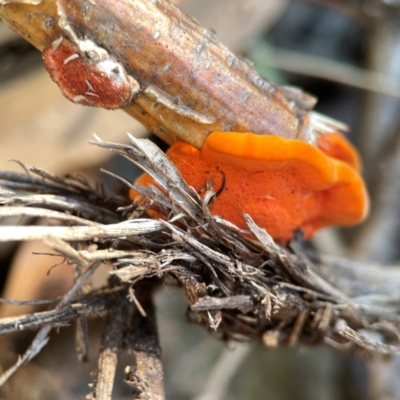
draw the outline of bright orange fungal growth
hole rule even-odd
[[[316,146],[327,155],[331,157],[336,159],[341,160],[348,164],[358,171],[360,171],[361,165],[360,157],[354,147],[348,142],[344,136],[338,133],[334,132],[335,133],[330,133],[320,136]]]
[[[359,160],[357,153],[342,135],[335,133],[325,135],[315,147],[303,141],[285,139],[281,137],[269,135],[258,135],[250,133],[214,132],[208,137],[201,151],[186,143],[178,142],[171,147],[167,153],[179,170],[186,181],[198,191],[205,186],[207,178],[211,180],[215,191],[220,188],[225,177],[225,186],[211,207],[211,212],[232,222],[241,228],[247,229],[242,213],[247,213],[277,241],[285,242],[291,239],[295,229],[303,230],[306,237],[310,237],[318,229],[331,225],[351,225],[361,221],[366,215],[368,208],[368,198],[363,181],[358,172]],[[145,175],[136,182],[146,184],[153,181]],[[136,197],[137,192],[131,192],[131,198]]]

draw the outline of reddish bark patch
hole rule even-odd
[[[99,60],[91,59],[89,54],[83,54],[76,45],[64,38],[59,44],[48,48],[43,51],[44,64],[52,79],[59,87],[66,98],[77,104],[108,109],[118,109],[127,106],[140,89],[139,85],[134,79],[127,75],[125,70],[121,63],[110,57]]]

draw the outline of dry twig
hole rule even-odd
[[[9,183],[23,181],[25,177],[16,174],[2,181],[7,188],[7,195],[0,198],[4,209],[16,215],[27,215],[30,209],[39,210],[43,220],[57,218],[57,226],[40,226],[26,227],[26,233],[21,233],[24,227],[10,227],[0,230],[0,240],[37,238],[42,240],[85,272],[55,310],[0,321],[0,334],[26,329],[41,328],[36,339],[15,367],[2,377],[3,383],[18,366],[32,358],[46,342],[51,327],[67,323],[72,320],[108,312],[108,320],[99,365],[100,370],[96,388],[99,398],[110,398],[117,354],[124,349],[135,354],[136,360],[127,370],[127,382],[137,393],[159,399],[163,398],[160,354],[150,295],[159,281],[167,277],[178,282],[186,292],[189,301],[191,321],[206,327],[225,340],[263,340],[266,344],[275,346],[299,343],[310,345],[326,342],[334,346],[350,341],[354,347],[362,347],[369,351],[392,352],[399,350],[392,342],[395,332],[399,336],[400,318],[398,299],[400,279],[396,271],[375,266],[368,266],[306,252],[298,241],[291,244],[296,252],[276,244],[266,231],[256,226],[250,217],[246,216],[252,239],[242,236],[241,231],[230,223],[210,214],[207,203],[214,193],[208,192],[202,199],[187,185],[169,159],[150,141],[131,138],[132,145],[106,143],[97,138],[93,144],[118,153],[139,165],[150,174],[164,191],[154,188],[136,187],[169,216],[171,221],[179,218],[179,227],[168,221],[128,218],[129,202],[107,195],[108,202],[98,193],[98,206],[103,211],[85,222],[90,213],[76,220],[80,202],[86,204],[93,193],[87,190],[70,193],[68,180],[59,179],[57,189],[67,202],[69,196],[75,199],[76,212],[58,205],[56,215],[52,205],[45,202],[29,207],[29,194],[25,190],[26,206],[22,207],[11,199],[21,198],[22,192]],[[78,292],[90,274],[102,262],[112,263],[114,269],[111,273],[115,287],[107,287],[97,292],[82,295]],[[31,190],[45,193],[51,174],[33,182]],[[371,341],[368,332],[379,333],[382,342]],[[107,224],[110,214],[119,223]],[[142,369],[151,364],[154,370]],[[133,315],[129,324],[127,315]],[[119,307],[121,315],[114,310]]]

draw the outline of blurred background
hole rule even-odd
[[[210,29],[234,52],[253,63],[260,74],[276,83],[298,86],[320,98],[315,110],[349,124],[349,137],[360,150],[372,202],[370,219],[360,227],[345,230],[329,229],[318,234],[313,243],[316,248],[327,253],[383,263],[394,263],[399,257],[400,135],[400,1],[392,0],[182,0],[177,3],[185,12]],[[197,326],[189,325],[186,320],[186,300],[180,290],[172,285],[165,285],[160,289],[156,300],[163,354],[167,399],[234,400],[271,399],[275,400],[400,399],[396,369],[397,361],[345,355],[329,347],[268,349],[260,343],[243,346],[222,343]],[[117,183],[98,174],[101,166],[132,181],[140,172],[119,158],[111,158],[109,153],[87,144],[93,132],[108,141],[127,142],[126,131],[140,138],[151,135],[141,125],[123,112],[76,106],[65,99],[42,66],[41,54],[0,23],[0,170],[22,171],[16,160],[49,170],[56,174],[77,173],[105,182],[110,188]],[[16,375],[0,395],[3,399],[69,399],[84,398],[96,367],[95,363],[80,364],[75,355],[72,329],[64,328],[54,335],[46,350]],[[0,286],[3,296],[21,300],[48,296],[68,286],[61,267],[44,279],[53,261],[40,256],[32,257],[31,252],[42,248],[38,243],[20,248],[15,242],[0,246]],[[0,358],[3,369],[29,342],[29,335],[24,334],[2,344]],[[91,328],[92,360],[96,360],[101,322],[96,321]],[[123,383],[123,366],[121,362],[120,381],[115,390],[115,399],[131,399],[130,390]],[[27,311],[3,306],[1,316]],[[21,275],[29,285],[20,285]],[[54,358],[56,350],[63,356]]]

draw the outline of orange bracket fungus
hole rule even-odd
[[[247,229],[242,213],[247,213],[276,240],[283,243],[291,239],[295,230],[301,229],[307,238],[311,237],[317,229],[332,225],[351,225],[359,222],[366,216],[368,209],[368,198],[364,184],[359,172],[360,164],[357,152],[347,140],[340,133],[329,133],[320,137],[316,147],[301,140],[293,140],[271,135],[257,135],[252,133],[214,132],[207,139],[201,151],[185,142],[177,142],[168,150],[167,154],[177,167],[186,181],[198,191],[205,187],[207,179],[211,181],[216,192],[222,188],[216,199],[211,205],[211,212],[224,218],[235,224],[240,228]],[[136,183],[145,184],[153,181],[146,173]],[[137,197],[137,192],[131,191],[131,198]]]

